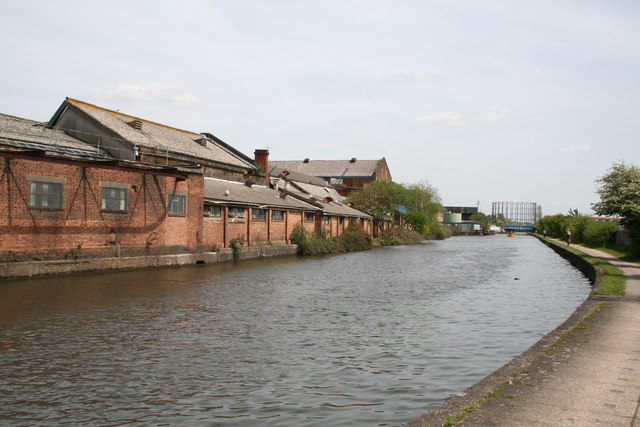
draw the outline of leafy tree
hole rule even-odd
[[[469,219],[480,224],[481,228],[484,232],[489,230],[490,222],[490,217],[480,212],[475,212],[470,215]]]
[[[355,208],[371,214],[378,225],[385,220],[392,220],[395,212],[399,210],[405,211],[405,219],[417,232],[426,235],[438,229],[437,215],[441,208],[439,195],[435,189],[426,182],[416,184],[404,185],[388,181],[374,181],[367,184],[360,190],[355,191],[350,194],[347,200],[353,203]]]
[[[396,209],[402,205],[404,188],[399,184],[389,181],[377,180],[366,184],[361,190],[357,190],[349,194],[347,200],[353,203],[356,208],[368,213],[372,215],[376,221],[385,220],[391,220]]]
[[[593,210],[599,215],[616,216],[622,217],[621,223],[624,225],[632,240],[633,244],[632,250],[636,254],[640,254],[640,168],[632,164],[628,164],[623,161],[622,162],[614,163],[607,173],[595,181],[601,186],[596,191],[600,197],[600,201],[592,205]]]

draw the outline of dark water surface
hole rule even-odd
[[[292,258],[248,261],[235,265],[209,266],[0,283],[0,424],[58,425],[63,423],[99,425],[256,425],[279,426],[328,425],[401,425],[494,371],[562,322],[587,296],[591,288],[586,278],[533,237],[460,237],[418,246],[391,247],[360,253],[305,259]]]

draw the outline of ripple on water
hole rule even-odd
[[[522,236],[512,239],[500,237],[454,238],[421,246],[384,248],[368,252],[317,258],[247,261],[238,265],[137,272],[4,283],[0,285],[0,381],[1,418],[11,424],[57,425],[63,423],[93,424],[184,425],[218,424],[231,425],[400,425],[492,372],[563,321],[587,296],[590,288],[585,278],[537,240]]]

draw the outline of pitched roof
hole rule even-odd
[[[287,178],[292,181],[308,183],[321,186],[325,186],[329,185],[327,181],[319,177],[305,174],[299,172],[286,170],[275,166],[271,167],[271,162],[270,164],[269,176],[277,178],[279,177],[285,172],[287,172]]]
[[[274,189],[259,185],[255,185],[248,186],[241,183],[213,178],[205,177],[204,194],[205,201],[213,203],[262,207],[271,207],[287,209],[314,211],[319,209],[312,205]]]
[[[136,117],[107,109],[88,103],[67,97],[65,102],[50,121],[48,125],[53,126],[63,112],[66,105],[71,105],[77,108],[120,138],[133,144],[164,150],[168,150],[172,152],[244,168],[255,169],[252,159],[234,149],[210,134],[206,137],[202,134],[175,128]],[[130,123],[136,121],[141,123],[140,129],[134,128]]]
[[[327,215],[368,218],[372,218],[370,215],[349,206],[343,203],[344,197],[339,194],[334,188],[323,186],[319,186],[306,183],[292,182],[294,189],[291,190],[291,193],[306,200],[317,204],[322,207],[323,212]]]
[[[83,142],[72,137],[60,131],[47,128],[45,123],[12,116],[3,114],[0,114],[0,145],[5,145],[19,148],[51,151],[63,154],[96,157],[108,157],[107,154],[94,146]]]
[[[384,158],[377,160],[318,160],[272,161],[269,162],[269,169],[276,167],[292,172],[296,172],[319,177],[369,177],[374,175],[380,163],[384,161]]]

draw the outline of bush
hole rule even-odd
[[[602,221],[604,222],[593,221],[586,226],[583,236],[584,242],[588,245],[599,247],[606,246],[610,241],[618,228],[618,224],[613,221]]]
[[[292,231],[290,238],[291,242],[298,245],[298,253],[301,255],[316,255],[334,253],[337,251],[336,243],[334,239],[327,238],[325,234],[319,236],[315,233],[307,231],[301,224],[297,224]]]
[[[337,250],[341,252],[346,252],[368,250],[372,248],[372,239],[370,235],[365,232],[363,228],[354,223],[350,223],[344,231],[343,234],[336,238],[336,242]]]
[[[234,261],[238,261],[241,259],[242,255],[242,248],[241,248],[244,242],[244,241],[242,237],[237,237],[239,238],[234,238],[229,242],[229,246],[232,250],[233,258]]]

